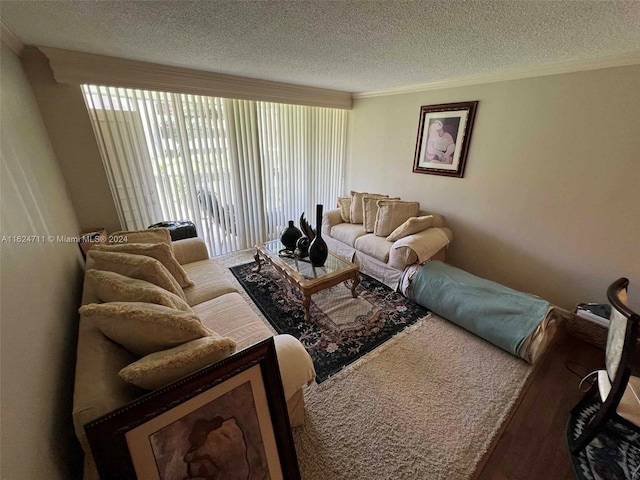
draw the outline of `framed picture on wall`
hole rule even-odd
[[[218,478],[301,479],[298,467],[273,339],[271,338],[151,393],[86,425],[85,429],[101,479],[150,479],[154,480]]]
[[[478,101],[434,105],[421,107],[414,161],[413,172],[456,177],[463,177],[470,140]]]

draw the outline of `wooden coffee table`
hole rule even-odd
[[[344,282],[351,291],[353,298],[357,297],[356,288],[360,282],[358,266],[335,254],[330,251],[324,267],[314,267],[307,261],[278,255],[283,248],[280,240],[273,240],[256,246],[255,258],[257,265],[253,271],[258,273],[262,267],[261,259],[272,265],[274,269],[294,287],[298,289],[304,297],[303,304],[306,320],[310,320],[310,307],[311,295]]]

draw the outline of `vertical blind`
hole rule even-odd
[[[212,256],[250,247],[259,242],[276,238],[288,220],[297,220],[304,211],[313,225],[316,203],[332,209],[343,188],[346,148],[347,110],[293,105],[88,85],[82,85],[83,92],[121,223],[126,230],[144,229],[157,222],[168,220],[192,220],[196,225],[200,237],[204,238]]]

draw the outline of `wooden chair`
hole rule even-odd
[[[631,370],[640,320],[640,316],[632,311],[627,304],[627,288],[630,280],[621,277],[610,285],[607,291],[607,296],[612,308],[606,347],[606,369],[597,372],[597,379],[583,398],[572,410],[572,417],[587,404],[597,392],[600,398],[601,404],[598,412],[584,428],[581,434],[570,446],[571,453],[576,454],[588,445],[609,420],[613,418],[635,430],[640,431],[640,378],[631,376]]]

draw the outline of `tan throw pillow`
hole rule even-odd
[[[125,381],[146,389],[153,390],[158,389],[225,358],[236,350],[236,342],[230,338],[222,337],[215,333],[211,336],[194,340],[176,347],[150,354],[120,370],[119,375]]]
[[[378,211],[374,231],[375,236],[388,237],[394,230],[410,218],[418,215],[419,209],[419,202],[394,201],[382,200],[378,200]]]
[[[172,247],[172,242],[169,229],[165,228],[154,228],[150,229],[131,231],[119,231],[109,234],[109,243],[113,244],[130,243],[165,243]]]
[[[87,253],[87,266],[96,270],[111,271],[132,278],[143,280],[154,284],[181,297],[184,301],[186,298],[184,292],[176,280],[162,264],[157,259],[141,255],[101,251],[94,248]]]
[[[344,223],[351,223],[350,212],[351,203],[352,203],[351,197],[338,197],[338,207],[340,210],[341,217]]]
[[[364,196],[375,196],[381,198],[388,198],[388,195],[375,194],[371,193],[351,191],[351,200],[350,215],[351,223],[358,224],[363,224],[363,204],[362,200]]]
[[[390,197],[382,197],[375,195],[366,195],[362,197],[363,207],[363,225],[366,232],[370,233],[374,232],[375,224],[378,208],[377,203],[381,198],[385,198],[389,200],[400,200],[400,197],[388,198]]]
[[[184,288],[194,285],[194,282],[189,279],[187,274],[183,267],[179,264],[175,256],[171,247],[165,243],[124,243],[126,244],[98,245],[94,247],[97,250],[142,255],[154,258],[162,263],[169,272],[177,281],[180,286]]]
[[[395,242],[395,241],[405,237],[425,230],[431,226],[433,222],[433,215],[428,215],[426,216],[414,217],[410,218],[392,232],[387,238],[388,241]]]
[[[90,288],[94,291],[102,302],[140,302],[157,304],[183,311],[193,313],[193,311],[187,303],[180,297],[152,283],[124,276],[114,272],[91,269],[86,272],[86,277],[91,284]]]
[[[103,334],[132,353],[141,356],[174,347],[196,339],[211,335],[213,333],[205,327],[194,313],[185,312],[159,305],[139,302],[111,302],[107,303],[86,305],[80,308],[80,314],[94,323]]]

